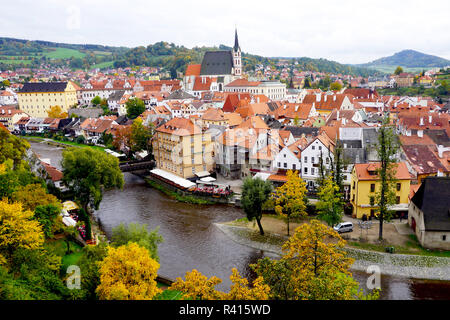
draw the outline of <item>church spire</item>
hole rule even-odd
[[[238,51],[240,49],[239,46],[238,40],[237,27],[235,30],[235,38],[234,51]]]

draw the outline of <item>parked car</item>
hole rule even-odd
[[[333,229],[339,233],[352,232],[353,230],[353,223],[351,222],[343,222],[341,223],[340,223],[336,226]]]

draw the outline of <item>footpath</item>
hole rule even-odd
[[[350,270],[367,272],[367,267],[375,265],[379,267],[382,274],[418,279],[441,280],[450,281],[450,258],[440,257],[399,254],[395,254],[364,250],[346,247],[349,257],[356,259]],[[215,225],[231,239],[237,243],[268,252],[281,256],[282,250],[281,251],[282,244],[287,240],[285,236],[274,234],[269,234],[263,237],[256,231],[243,226],[237,226],[224,223],[216,223]]]

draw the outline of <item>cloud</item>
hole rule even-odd
[[[229,0],[225,2],[214,2],[205,0],[158,2],[139,0],[125,2],[116,0],[66,1],[48,0],[32,1],[16,0],[1,4],[4,14],[0,18],[0,36],[71,43],[90,43],[131,47],[148,44],[163,40],[188,47],[201,46],[233,45],[235,24],[238,28],[240,44],[243,51],[264,56],[306,56],[314,58],[324,58],[345,63],[364,63],[406,49],[412,49],[450,59],[450,20],[448,16],[450,0],[407,1],[386,0],[372,1],[353,0],[333,1],[329,0],[313,1],[255,1]],[[73,16],[79,9],[79,19]]]

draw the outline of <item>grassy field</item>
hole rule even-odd
[[[114,63],[114,61],[107,61],[109,62],[104,62],[91,66],[91,70],[97,68],[101,69],[106,68],[112,68]]]
[[[76,264],[80,258],[82,254],[82,248],[77,242],[69,241],[72,252],[69,254],[67,254],[67,244],[64,238],[55,240],[51,239],[47,241],[44,245],[46,249],[55,254],[62,257],[61,272],[64,273],[70,265]]]
[[[43,55],[51,59],[60,59],[71,58],[72,56],[76,58],[83,58],[85,55],[85,53],[79,52],[81,51],[65,48],[51,48],[55,50],[53,50],[45,52]]]
[[[31,60],[17,60],[5,59],[1,59],[3,57],[0,57],[0,58],[0,63],[11,64],[30,64],[31,62]]]
[[[415,235],[409,235],[410,240],[406,244],[405,246],[394,246],[395,253],[402,254],[409,254],[425,256],[444,257],[450,257],[450,251],[445,251],[429,250],[421,247]],[[375,244],[360,242],[356,242],[348,242],[348,245],[355,248],[380,252],[385,252],[385,248],[391,245],[381,244]]]

